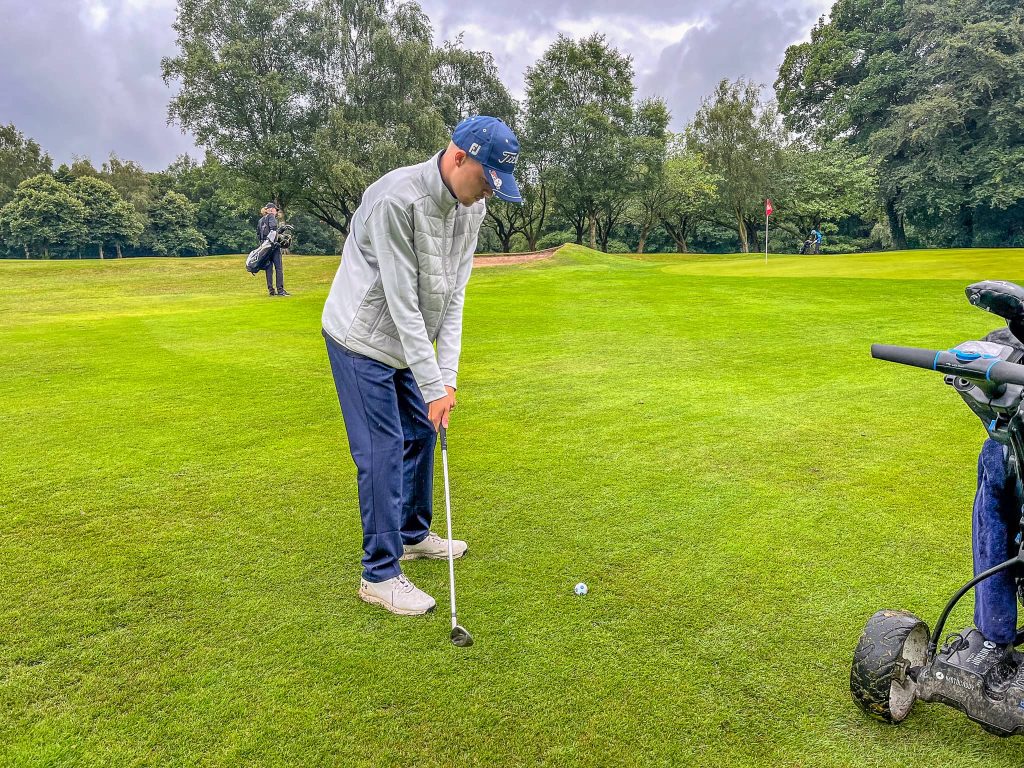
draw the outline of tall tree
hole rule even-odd
[[[447,41],[435,53],[435,66],[433,77],[435,88],[435,102],[440,111],[446,130],[449,134],[461,120],[472,115],[482,114],[498,117],[515,128],[519,119],[519,106],[511,96],[500,78],[492,54],[484,51],[471,51],[463,48],[463,38],[461,34],[453,41]]]
[[[27,259],[33,251],[42,251],[43,258],[50,259],[52,249],[62,253],[67,253],[76,249],[86,241],[85,217],[86,213],[85,206],[71,194],[67,187],[48,174],[41,174],[19,183],[14,198],[0,210],[0,217],[3,221],[2,227],[9,242],[22,248]]]
[[[872,154],[871,138],[892,121],[895,108],[910,99],[909,76],[916,56],[907,46],[905,0],[836,0],[828,19],[821,18],[811,32],[811,41],[788,47],[775,84],[779,105],[787,127],[823,146],[839,138],[846,138],[861,154]],[[880,195],[895,247],[906,248],[906,224],[905,189],[898,183],[886,183],[890,169],[907,161],[897,144],[892,144],[886,156],[874,156],[879,165]]]
[[[705,100],[686,132],[686,143],[700,154],[722,179],[719,185],[718,194],[738,234],[741,250],[748,253],[756,243],[757,232],[763,228],[765,198],[773,196],[781,168],[784,137],[774,104],[762,104],[759,97],[759,86],[739,78],[736,82],[721,81],[713,94]]]
[[[197,209],[184,195],[169,190],[151,211],[149,225],[146,233],[146,244],[155,254],[170,256],[193,255],[203,255],[207,250],[207,241],[197,227]]]
[[[637,105],[628,138],[623,142],[621,151],[627,159],[624,176],[620,185],[604,190],[602,204],[602,218],[599,228],[602,249],[607,251],[607,244],[613,230],[624,220],[630,220],[638,226],[640,233],[638,252],[643,252],[648,234],[656,222],[642,202],[652,189],[660,186],[664,177],[664,167],[670,135],[666,130],[670,117],[667,107],[661,99],[649,99]]]
[[[246,185],[233,173],[208,152],[202,165],[188,155],[181,156],[166,169],[165,173],[170,178],[173,190],[182,194],[196,207],[196,226],[207,240],[209,253],[241,253],[249,250],[253,247],[255,215],[263,201],[251,199],[246,193]]]
[[[131,204],[144,220],[155,201],[159,198],[153,174],[146,171],[135,161],[121,159],[117,154],[111,153],[107,161],[103,163],[99,177],[113,186],[121,197]]]
[[[0,208],[13,198],[18,184],[27,179],[40,174],[52,172],[52,161],[49,155],[45,153],[37,142],[27,137],[12,124],[0,125]]]
[[[874,218],[878,209],[877,194],[878,182],[870,160],[850,147],[845,141],[838,139],[819,149],[795,141],[785,149],[783,155],[782,183],[775,192],[776,214],[773,218],[773,227],[779,227],[802,239],[812,229],[836,231],[839,223],[853,216],[868,219]]]
[[[177,22],[179,55],[163,60],[165,81],[180,83],[181,89],[171,102],[170,117],[187,129],[227,167],[247,181],[251,197],[273,198],[285,206],[295,203],[345,235],[367,184],[394,168],[421,161],[445,145],[446,133],[463,114],[486,110],[513,116],[516,105],[500,82],[491,55],[463,49],[460,39],[435,49],[429,21],[417,4],[392,0],[272,0],[257,7],[244,0],[179,0]]]
[[[668,159],[664,176],[665,182],[665,195],[658,211],[660,223],[675,244],[678,253],[688,253],[688,239],[693,228],[702,221],[708,220],[717,201],[718,187],[723,178],[711,170],[702,156],[683,147]]]
[[[659,224],[672,239],[679,253],[687,253],[689,232],[697,220],[710,214],[721,178],[711,171],[702,157],[687,148],[683,135],[672,135],[668,142],[665,161],[659,169],[647,176],[646,184],[641,185],[633,198],[629,221],[639,230],[638,252],[643,254],[648,235]]]
[[[588,228],[590,247],[597,248],[598,222],[602,212],[614,218],[616,211],[608,207],[609,198],[604,192],[626,183],[630,170],[630,156],[622,150],[628,145],[634,120],[633,95],[633,69],[631,59],[610,46],[603,35],[594,35],[578,42],[561,35],[526,74],[527,108],[526,132],[533,143],[548,184],[554,188],[555,205],[560,215],[575,227],[578,241],[582,240],[584,227]]]
[[[892,106],[887,122],[869,138],[871,153],[884,159],[885,173],[879,176],[885,194],[900,190],[902,207],[919,231],[929,229],[930,243],[943,246],[975,245],[976,240],[1006,242],[1022,232],[1023,221],[1008,211],[1024,203],[1024,131],[1024,6],[1000,0],[907,0],[904,7],[906,44],[911,63],[905,100]],[[999,212],[1006,223],[994,232],[981,232],[992,211]]]
[[[389,170],[421,161],[445,145],[445,126],[435,93],[435,52],[429,21],[418,6],[382,0],[322,0],[316,12],[324,21],[320,32],[319,63],[324,75],[315,79],[315,102],[323,105],[324,115],[305,156],[305,181],[302,205],[345,236],[366,187]]]
[[[366,187],[382,175],[398,167],[420,162],[445,146],[452,130],[466,115],[492,114],[514,126],[518,107],[499,78],[491,54],[463,49],[461,37],[435,48],[429,20],[416,5],[377,0],[325,0],[318,12],[331,20],[325,27],[323,55],[331,75],[322,89],[327,116],[315,134],[307,159],[307,182],[302,199],[302,205],[345,236]]]
[[[120,258],[122,245],[138,243],[143,227],[141,219],[130,204],[125,201],[110,184],[92,176],[83,175],[69,185],[69,192],[84,205],[84,219],[85,233],[83,244],[96,246],[100,260],[104,258],[104,245],[114,245]]]
[[[323,118],[322,104],[316,103],[312,80],[323,65],[318,48],[325,34],[309,4],[300,0],[271,0],[254,4],[245,0],[179,0],[175,25],[179,55],[162,59],[164,81],[181,84],[169,107],[170,118],[195,135],[197,140],[248,182],[253,196],[271,198],[286,206],[302,188],[301,158],[314,128]]]

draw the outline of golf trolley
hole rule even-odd
[[[944,638],[942,634],[949,615],[961,598],[981,581],[1009,569],[1014,574],[1019,596],[1024,585],[1024,517],[1020,518],[1019,554],[977,575],[958,590],[945,607],[931,633],[925,621],[906,611],[880,610],[869,619],[854,654],[850,682],[854,700],[867,713],[886,722],[897,723],[906,718],[916,700],[942,703],[957,708],[988,731],[1003,736],[1024,733],[1024,655],[1015,648],[1024,644],[1024,629],[1019,629],[1008,659],[973,626]],[[965,289],[970,303],[1005,318],[1008,327],[989,334],[984,341],[969,341],[947,351],[940,351],[875,344],[871,351],[874,358],[940,372],[983,423],[990,437],[1007,448],[1007,479],[1013,485],[1016,507],[1024,515],[1024,486],[1020,475],[1024,460],[1024,341],[1024,287],[1001,281],[983,281]],[[985,681],[996,665],[1015,662],[1016,673],[1009,682],[993,690]]]

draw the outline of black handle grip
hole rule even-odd
[[[993,366],[989,375],[989,379],[994,382],[1002,384],[1015,384],[1024,386],[1024,365],[1000,361]]]
[[[934,350],[881,344],[871,344],[871,354],[873,358],[932,370],[938,353]]]
[[[447,429],[442,425],[439,430],[442,450],[447,451]]]
[[[999,360],[989,356],[974,355],[968,358],[962,351],[959,358],[957,352],[946,350],[934,350],[890,345],[872,344],[871,353],[874,358],[940,372],[978,381],[988,381],[998,384],[1014,384],[1024,386],[1024,365]]]

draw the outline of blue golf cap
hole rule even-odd
[[[474,116],[463,120],[455,129],[452,136],[452,142],[484,167],[488,182],[497,197],[508,202],[521,203],[522,197],[513,174],[519,153],[519,142],[510,128],[500,119],[488,116]]]

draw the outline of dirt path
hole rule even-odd
[[[543,260],[551,258],[554,254],[557,248],[553,248],[543,251],[528,253],[478,255],[474,257],[474,268],[504,265],[511,265]]]

